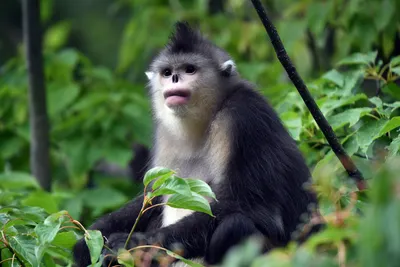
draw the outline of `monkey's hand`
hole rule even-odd
[[[134,233],[128,243],[127,249],[130,254],[123,254],[119,255],[119,258],[123,258],[129,262],[134,262],[135,266],[144,267],[156,267],[170,263],[174,261],[173,257],[168,256],[164,251],[159,249],[162,238],[161,234],[143,233]],[[124,248],[128,235],[127,233],[115,233],[110,235],[105,245],[108,247],[103,249],[102,254],[104,257],[103,266],[106,267],[118,265],[118,261],[117,256],[120,249]]]

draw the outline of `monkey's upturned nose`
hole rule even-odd
[[[175,73],[172,77],[172,81],[173,83],[177,83],[179,79],[178,75],[176,74]]]

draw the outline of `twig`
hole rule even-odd
[[[269,36],[278,58],[285,69],[292,82],[295,86],[319,127],[336,155],[349,175],[356,183],[359,190],[363,190],[367,188],[366,182],[365,182],[361,173],[357,168],[340,143],[331,127],[311,95],[307,87],[292,63],[285,49],[276,29],[268,17],[262,5],[259,0],[251,0],[251,1]]]

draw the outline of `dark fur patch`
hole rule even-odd
[[[173,33],[167,46],[168,52],[173,54],[182,53],[190,53],[199,52],[199,48],[203,45],[209,42],[204,38],[203,38],[199,32],[191,28],[187,22],[177,22],[175,25],[175,29]]]

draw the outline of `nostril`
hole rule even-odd
[[[179,79],[177,74],[174,74],[172,77],[172,81],[173,83],[177,83]]]

